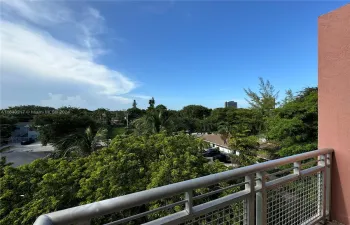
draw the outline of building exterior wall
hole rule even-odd
[[[237,105],[237,102],[233,101],[226,101],[225,104],[225,108],[231,107],[235,108],[239,107]]]
[[[207,141],[210,145],[210,147],[217,148],[218,148],[220,152],[227,154],[231,154],[234,152],[231,149],[224,147],[212,142],[208,141]],[[235,154],[239,156],[239,152],[238,151],[234,151]]]
[[[332,169],[332,182],[331,219],[335,220],[344,224],[350,224],[350,3],[340,8],[327,14],[320,16],[318,20],[318,62],[319,112],[319,135],[318,142],[319,148],[329,147],[335,150]]]

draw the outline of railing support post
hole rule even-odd
[[[257,179],[257,183],[256,187],[259,191],[256,192],[256,224],[259,225],[263,225],[267,224],[267,200],[266,181],[266,174],[263,170],[262,172],[258,172],[256,175]]]
[[[245,218],[244,218],[247,225],[254,225],[255,223],[254,219],[255,217],[255,181],[254,176],[252,173],[251,175],[245,176],[245,181],[247,182],[245,185],[245,190],[249,191],[250,193],[247,200],[246,200],[247,202],[245,214],[244,213]]]
[[[295,174],[300,175],[301,166],[301,162],[294,162],[293,165],[294,166],[293,173]]]
[[[321,199],[321,194],[320,192],[319,195],[319,202],[320,212],[323,219],[326,222],[327,217],[326,219],[327,192],[327,159],[326,155],[320,155],[318,158],[318,166],[323,166],[322,174],[319,174],[319,191],[321,192],[322,190],[322,197]],[[322,206],[321,204],[322,201]]]
[[[332,154],[330,153],[326,155],[326,206],[325,204],[326,210],[326,219],[328,220],[332,219],[330,218],[331,202],[331,178],[332,160]]]
[[[185,193],[185,198],[187,201],[185,204],[185,210],[186,210],[188,214],[192,214],[193,204],[193,192],[194,191],[190,190],[186,192]]]

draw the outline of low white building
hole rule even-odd
[[[227,154],[231,154],[233,153],[237,155],[239,155],[239,152],[235,150],[231,150],[228,145],[228,143],[223,140],[220,135],[216,134],[206,134],[199,137],[201,138],[206,142],[210,144],[210,147],[217,148],[223,153]]]

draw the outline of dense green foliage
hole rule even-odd
[[[243,134],[239,133],[235,133],[230,139],[230,145],[231,149],[236,149],[239,153],[239,155],[232,154],[231,157],[233,161],[234,162],[242,166],[247,166],[256,163],[257,159],[257,152],[259,145],[256,137],[254,136],[247,136]]]
[[[172,113],[165,108],[165,106],[160,105],[160,107],[158,107],[154,108],[150,106],[145,115],[133,121],[133,124],[135,129],[135,133],[140,134],[154,134],[163,131],[170,133],[170,132],[174,131],[174,122],[172,119]]]
[[[202,157],[201,150],[206,146],[202,141],[191,136],[183,134],[169,136],[162,133],[149,136],[119,136],[114,139],[109,147],[97,151],[86,157],[81,157],[73,160],[59,159],[37,160],[30,164],[18,168],[6,167],[0,181],[1,186],[0,207],[0,224],[32,224],[36,218],[41,214],[78,205],[127,194],[151,188],[202,176],[226,170],[226,167],[218,163],[210,164]],[[146,210],[146,208],[132,209],[138,211]],[[114,215],[114,218],[120,218],[120,215]],[[153,208],[152,204],[146,207]],[[104,222],[110,220],[105,218]]]
[[[69,134],[52,143],[55,148],[54,157],[79,156],[85,156],[90,154],[95,151],[101,146],[108,145],[107,138],[107,130],[102,128],[101,128],[95,132],[89,127],[84,131],[77,131],[73,133]]]
[[[25,106],[13,107],[2,111],[1,120],[1,138],[10,136],[16,121],[27,121],[33,119],[34,125],[40,132],[40,139],[43,144],[51,143],[57,149],[50,159],[37,160],[31,164],[16,168],[9,167],[5,159],[1,159],[0,166],[0,224],[31,224],[39,214],[127,194],[226,170],[225,166],[217,162],[209,164],[200,152],[207,146],[203,141],[184,133],[202,132],[217,133],[232,150],[232,154],[238,151],[239,155],[231,154],[231,161],[241,166],[253,164],[259,161],[259,153],[273,157],[282,157],[316,149],[317,145],[317,88],[306,88],[295,96],[290,89],[286,91],[286,97],[278,104],[277,99],[278,93],[270,83],[260,78],[259,93],[246,88],[247,98],[251,108],[220,108],[210,109],[200,105],[189,105],[178,111],[168,109],[163,105],[157,105],[154,98],[150,99],[148,109],[139,109],[135,100],[131,107],[125,111],[112,111],[101,108],[94,111],[69,107],[64,107],[56,110],[49,107]],[[158,201],[94,220],[93,224],[99,224],[158,207],[166,202]],[[136,225],[166,214],[157,213],[147,218],[136,220]],[[24,114],[4,115],[14,109],[24,110]],[[180,196],[175,196],[167,201],[169,203],[180,200]],[[268,148],[262,148],[261,139]]]
[[[185,106],[180,112],[181,116],[188,118],[202,119],[208,117],[210,114],[211,110],[203,106],[199,105],[187,105],[189,106]]]
[[[64,137],[73,133],[79,132],[84,132],[87,127],[89,127],[95,131],[97,128],[97,123],[93,120],[91,116],[84,114],[76,114],[72,113],[62,114],[57,113],[53,114],[47,114],[34,117],[34,124],[40,132],[40,140],[44,145],[48,143],[54,143],[60,141]]]
[[[1,109],[0,111],[0,115],[9,116],[15,117],[19,122],[25,122],[29,121],[33,119],[35,115],[52,114],[55,110],[55,108],[51,107],[47,107],[32,105],[22,105],[20,106],[9,107],[6,109]]]
[[[1,142],[1,143],[11,136],[11,134],[14,130],[16,126],[15,125],[18,120],[12,116],[0,115],[0,132],[1,138],[0,136]]]
[[[34,124],[40,132],[40,138],[43,144],[51,143],[57,146],[61,145],[57,143],[65,137],[78,132],[82,137],[89,126],[94,134],[101,128],[108,130],[108,138],[112,138],[117,134],[113,130],[119,129],[123,126],[129,125],[123,134],[131,134],[146,135],[155,134],[163,131],[169,134],[184,131],[189,133],[198,132],[218,132],[225,142],[235,134],[242,134],[246,137],[252,136],[265,137],[282,149],[278,152],[274,152],[275,155],[284,156],[311,150],[316,148],[317,136],[317,88],[306,88],[295,96],[291,90],[287,90],[285,99],[278,105],[276,99],[278,93],[269,82],[260,78],[259,92],[255,93],[250,89],[245,90],[247,94],[251,108],[220,108],[210,109],[200,105],[189,105],[178,111],[170,110],[163,105],[156,105],[153,97],[149,102],[149,107],[145,110],[137,108],[136,102],[126,111],[111,111],[101,108],[94,111],[69,107],[60,108],[56,110],[49,107],[26,106],[12,107],[1,112],[6,113],[22,110],[24,114],[16,114],[12,116],[2,115],[0,124],[2,140],[9,137],[14,128],[14,123],[23,119],[23,115],[33,117]],[[119,121],[118,125],[111,125],[111,119]]]
[[[287,156],[312,150],[317,149],[317,135],[318,125],[317,121],[318,115],[317,103],[318,99],[317,92],[317,88],[306,88],[291,100],[287,101],[284,105],[276,109],[274,115],[269,119],[267,136],[269,139],[277,141],[282,147],[278,154],[281,156]]]

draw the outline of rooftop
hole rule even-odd
[[[224,142],[220,135],[216,134],[206,134],[200,137],[202,138],[202,139],[209,142],[214,143],[217,145],[227,148],[229,148],[228,144]]]

